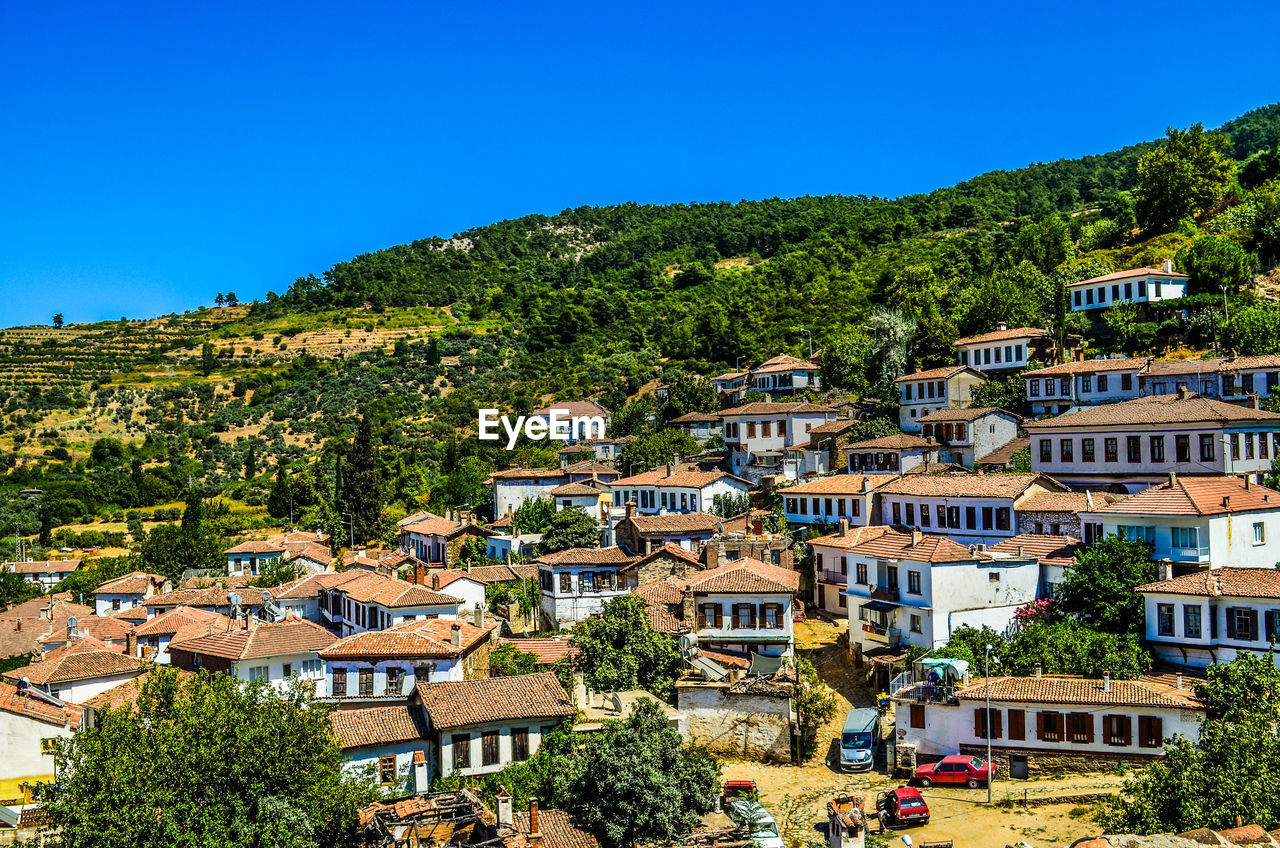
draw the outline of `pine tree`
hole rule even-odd
[[[377,451],[375,446],[372,420],[366,413],[362,415],[343,475],[344,508],[350,514],[354,541],[366,542],[377,536],[382,512],[381,482],[378,470]]]
[[[268,499],[267,506],[268,513],[273,517],[279,519],[290,516],[291,510],[291,485],[283,465],[278,465],[274,483]]]

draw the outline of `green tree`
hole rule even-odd
[[[1026,405],[1025,394],[1025,382],[1019,374],[1013,374],[1000,379],[993,379],[973,389],[971,395],[971,405],[976,408],[983,407],[994,407],[1017,413],[1022,411]]]
[[[215,346],[211,342],[206,342],[202,345],[201,352],[201,371],[204,376],[208,377],[217,367],[217,358]]]
[[[1139,327],[1137,305],[1129,301],[1117,301],[1103,312],[1103,319],[1117,344],[1127,352],[1133,352],[1135,344],[1139,334]]]
[[[596,691],[620,691],[644,689],[664,698],[671,692],[682,667],[682,661],[676,640],[669,635],[655,631],[650,624],[643,600],[633,595],[623,595],[608,601],[601,613],[574,626],[570,642],[576,651],[573,661],[574,668],[583,674],[585,684]]]
[[[356,810],[373,797],[374,789],[343,773],[341,752],[328,721],[329,709],[311,701],[300,687],[283,697],[264,682],[245,683],[227,675],[200,674],[181,681],[174,670],[157,667],[144,681],[135,708],[106,708],[98,712],[93,726],[79,730],[56,754],[58,783],[40,785],[42,808],[67,844],[82,846],[131,846],[214,845],[256,848],[267,845],[354,846],[357,842]]]
[[[537,534],[544,533],[550,525],[556,514],[555,502],[550,498],[536,498],[525,501],[512,515],[512,529],[515,534]]]
[[[1223,284],[1235,289],[1252,281],[1253,264],[1252,259],[1246,250],[1232,238],[1203,233],[1177,253],[1178,268],[1189,275],[1189,294],[1204,293],[1217,294]]]
[[[39,584],[28,581],[22,575],[9,571],[0,572],[0,606],[6,609],[41,595],[42,590]]]
[[[701,452],[701,445],[694,439],[682,431],[675,429],[668,429],[646,434],[626,443],[619,452],[616,461],[616,467],[629,476],[633,469],[637,473],[655,468],[679,457],[693,456]]]
[[[1014,240],[1013,253],[1015,259],[1029,262],[1043,273],[1048,273],[1071,257],[1074,250],[1068,227],[1058,215],[1050,215],[1024,227]]]
[[[52,319],[52,323],[55,328],[62,328],[64,324],[64,318],[63,313],[59,312],[53,315]]]
[[[1165,144],[1144,154],[1139,161],[1135,209],[1139,223],[1144,230],[1154,233],[1171,230],[1182,220],[1211,210],[1221,202],[1233,177],[1235,165],[1224,153],[1230,141],[1220,133],[1205,133],[1199,122],[1186,130],[1169,127]]]
[[[669,843],[688,833],[697,824],[699,817],[713,810],[720,781],[720,763],[702,747],[683,746],[678,732],[669,726],[665,713],[654,702],[640,701],[624,721],[606,721],[601,731],[589,736],[581,756],[581,767],[569,792],[569,806],[600,841],[602,848],[630,848],[643,843]]]
[[[1156,581],[1158,569],[1151,559],[1151,546],[1143,541],[1131,541],[1112,535],[1077,554],[1075,563],[1065,571],[1063,582],[1055,593],[1058,610],[1085,625],[1103,633],[1141,635],[1144,631],[1144,603],[1142,595],[1135,592],[1136,587]]]
[[[836,716],[838,707],[834,691],[821,680],[812,662],[805,658],[798,658],[796,665],[798,682],[796,687],[795,706],[798,719],[802,760],[811,759],[818,747],[817,732]]]
[[[595,520],[579,506],[571,506],[556,513],[548,524],[542,541],[539,545],[539,554],[548,554],[572,548],[590,547],[599,541],[600,533]]]
[[[531,652],[522,651],[511,642],[502,642],[489,653],[489,675],[495,677],[516,676],[530,674],[537,671],[537,655]]]
[[[218,501],[208,501],[195,491],[188,493],[180,525],[169,523],[153,527],[142,543],[140,552],[143,566],[168,577],[176,583],[187,568],[223,571],[226,565],[221,524],[227,513],[226,505]]]
[[[382,481],[378,467],[378,456],[374,435],[372,418],[364,412],[358,425],[355,438],[344,465],[343,482],[344,510],[350,514],[354,539],[358,543],[365,543],[379,537],[383,506]]]
[[[663,403],[661,415],[665,422],[693,412],[712,413],[719,410],[719,402],[717,393],[709,381],[696,375],[682,375],[669,382],[667,396]]]
[[[868,367],[872,357],[872,341],[866,332],[858,328],[842,334],[824,345],[819,370],[820,384],[826,389],[839,389],[852,391],[860,395],[866,394],[869,388]]]
[[[1259,300],[1232,311],[1230,318],[1221,328],[1223,347],[1247,356],[1280,354],[1280,305],[1269,301]]]
[[[275,519],[285,519],[291,515],[292,507],[292,496],[290,482],[286,470],[283,465],[278,465],[273,485],[267,501],[267,513]]]
[[[297,579],[302,576],[303,570],[295,563],[280,558],[266,561],[259,567],[259,574],[250,581],[250,585],[260,588],[272,588]]]
[[[739,494],[720,494],[713,496],[712,505],[710,512],[714,515],[727,518],[742,515],[751,509],[751,499],[749,493]]]

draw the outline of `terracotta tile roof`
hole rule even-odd
[[[97,710],[105,708],[119,708],[133,705],[141,693],[142,688],[149,676],[157,669],[156,665],[147,668],[139,675],[116,685],[105,691],[83,702],[83,706]],[[178,679],[180,683],[195,677],[195,673],[180,669],[175,669]]]
[[[612,414],[604,407],[590,400],[579,400],[575,401],[556,401],[548,405],[535,410],[530,415],[543,416],[549,415],[552,410],[558,410],[570,416],[603,416],[608,417]]]
[[[1108,282],[1123,279],[1144,276],[1157,276],[1169,278],[1188,278],[1187,274],[1176,272],[1167,272],[1160,268],[1147,266],[1134,269],[1118,271],[1074,283],[1068,284],[1068,288]]]
[[[78,728],[82,721],[83,709],[79,704],[67,703],[61,707],[52,704],[38,697],[27,694],[19,694],[15,685],[7,681],[0,681],[0,710],[19,716],[24,716],[48,724]]]
[[[288,562],[300,558],[304,558],[327,566],[333,559],[333,550],[327,546],[317,543],[308,543],[297,545],[290,543],[285,558]]]
[[[602,494],[602,490],[580,482],[574,482],[561,485],[551,490],[550,494],[553,496],[564,497],[598,497]]]
[[[631,594],[636,595],[647,603],[660,604],[679,604],[683,602],[685,591],[689,584],[685,580],[672,576],[668,576],[662,579],[643,584],[632,590]]]
[[[543,848],[598,848],[598,843],[586,824],[573,814],[562,809],[541,809],[539,813],[539,829]],[[513,828],[521,834],[528,835],[531,828],[529,812],[514,812],[513,817]]]
[[[888,533],[893,532],[891,527],[884,525],[870,525],[859,527],[850,527],[845,535],[841,536],[838,532],[807,540],[807,544],[811,546],[819,546],[832,547],[845,550],[851,550],[861,544]]]
[[[505,644],[512,644],[518,651],[534,654],[537,658],[537,665],[550,665],[562,658],[577,653],[577,649],[572,645],[567,637],[551,637],[549,638],[504,638],[499,641]]]
[[[441,518],[442,516],[423,510],[409,515],[397,521],[397,527],[402,527],[409,524],[428,519],[432,519]]]
[[[22,561],[10,563],[4,563],[5,568],[19,574],[51,574],[76,571],[82,566],[82,560],[68,560],[38,561]]]
[[[819,495],[830,494],[851,496],[861,494],[865,482],[872,491],[896,479],[895,475],[836,474],[779,490],[779,494],[784,497],[795,495]]]
[[[528,675],[467,680],[462,681],[418,684],[416,690],[434,730],[441,730],[497,722],[530,719],[568,718],[576,715],[576,709],[554,673],[545,672]]]
[[[810,361],[799,359],[790,355],[782,354],[767,360],[759,366],[751,370],[751,374],[786,372],[795,370],[816,371],[818,366]]]
[[[1042,564],[1068,566],[1074,563],[1076,553],[1085,548],[1080,540],[1069,536],[1057,536],[1041,534],[1020,534],[990,546],[989,550],[1005,553],[1031,555],[1037,557]]]
[[[401,525],[401,529],[406,532],[435,536],[448,536],[460,527],[460,523],[444,518],[435,517],[415,522],[409,524]]]
[[[744,378],[748,376],[748,372],[728,372],[708,378],[710,382],[732,381]]]
[[[509,514],[495,519],[490,525],[494,530],[505,529],[512,527],[514,515]]]
[[[936,442],[914,435],[902,433],[897,433],[849,444],[846,448],[849,452],[908,450],[936,447]]]
[[[710,650],[700,645],[698,649],[700,654],[705,656],[718,664],[727,668],[732,668],[749,669],[750,665],[750,657],[742,654],[723,651]]]
[[[1033,485],[1039,485],[1051,490],[1066,491],[1067,487],[1045,475],[1032,473],[995,473],[991,474],[943,474],[911,475],[898,478],[878,490],[883,495],[906,495],[920,497],[989,497],[1018,498]]]
[[[109,613],[109,617],[135,625],[139,624],[146,621],[148,617],[148,612],[145,606],[136,606],[123,609]]]
[[[1030,438],[1016,438],[1011,440],[975,461],[977,465],[996,465],[1003,466],[1008,464],[1019,451],[1030,448],[1031,442]]]
[[[874,557],[901,559],[925,563],[969,562],[984,558],[973,553],[968,547],[943,536],[921,534],[917,541],[912,533],[890,531],[875,535],[859,544],[847,549],[853,552]]]
[[[1093,511],[1101,514],[1203,516],[1263,510],[1280,510],[1280,492],[1255,484],[1249,484],[1237,477],[1222,475],[1201,476],[1175,475],[1173,479],[1131,495],[1114,504],[1100,506]]]
[[[1029,430],[1052,430],[1062,428],[1098,427],[1116,425],[1149,425],[1198,423],[1225,424],[1252,422],[1280,424],[1280,414],[1235,405],[1189,393],[1185,397],[1177,395],[1153,395],[1076,411],[1043,420],[1026,422],[1024,426]]]
[[[363,603],[374,603],[389,608],[399,608],[434,605],[457,605],[457,599],[399,579],[374,573],[364,573],[355,579],[343,584],[337,588],[353,600]]]
[[[699,489],[722,480],[731,480],[747,483],[744,479],[722,471],[675,470],[669,475],[664,467],[613,481],[612,486],[616,488],[623,488],[634,486],[674,487]]]
[[[698,412],[690,412],[673,419],[668,423],[675,424],[716,423],[720,420],[718,415]]]
[[[96,595],[111,594],[143,595],[151,588],[160,589],[167,579],[162,575],[140,571],[136,571],[100,584],[95,592]]]
[[[133,633],[138,637],[146,637],[168,635],[178,641],[195,638],[201,635],[208,635],[208,630],[211,624],[218,632],[225,632],[231,623],[227,616],[204,609],[180,606],[156,616],[136,626]]]
[[[1204,572],[1198,572],[1137,587],[1135,591],[1145,593],[1159,593],[1211,597],[1266,598],[1271,599],[1280,598],[1280,570],[1273,568],[1255,568],[1227,566]]]
[[[1150,360],[1142,376],[1148,378],[1172,377],[1194,375],[1211,375],[1217,373],[1223,360],[1219,358],[1208,358],[1194,359],[1180,360]]]
[[[238,591],[246,587],[256,578],[252,575],[238,575],[234,576],[221,575],[217,576],[194,576],[181,580],[176,589],[195,589],[218,588]]]
[[[430,577],[430,586],[433,590],[438,591],[446,587],[459,580],[469,580],[479,585],[486,585],[481,581],[473,578],[467,570],[460,568],[452,568],[433,573]]]
[[[0,612],[0,620],[35,619],[72,615],[78,616],[94,614],[94,607],[74,603],[67,600],[68,593],[60,593],[55,596],[46,595],[30,599]]]
[[[969,344],[976,344],[1027,338],[1031,339],[1038,338],[1047,338],[1051,335],[1045,329],[1030,327],[1021,327],[994,331],[957,339],[952,345],[956,347]]]
[[[722,594],[795,593],[799,590],[800,576],[798,572],[764,563],[754,558],[742,558],[713,569],[709,569],[689,579],[687,588],[696,594]]]
[[[515,582],[522,579],[536,578],[538,570],[537,565],[496,565],[492,566],[473,567],[469,569],[451,569],[441,573],[443,581],[443,575],[457,573],[458,576],[469,578],[485,585],[496,583]]]
[[[416,740],[425,740],[428,731],[421,709],[414,705],[402,704],[394,706],[383,706],[355,709],[339,709],[330,714],[329,720],[343,750],[380,745],[387,745]]]
[[[649,554],[643,556],[628,565],[624,570],[633,570],[661,556],[670,556],[684,561],[693,567],[699,569],[705,568],[705,564],[693,553],[672,542],[666,542],[661,546],[652,550]]]
[[[1004,415],[1020,421],[1022,417],[1016,414],[1000,408],[992,407],[973,407],[961,409],[953,409],[947,408],[935,410],[919,418],[918,421],[923,424],[929,423],[958,421],[965,422],[971,422],[991,414]]]
[[[1238,371],[1258,369],[1273,369],[1280,368],[1280,355],[1263,355],[1259,356],[1244,356],[1233,359],[1220,359],[1219,372],[1224,373],[1229,373]]]
[[[969,686],[955,690],[955,697],[964,700],[985,700],[989,693],[991,701],[1092,706],[1137,706],[1188,709],[1203,709],[1190,689],[1180,690],[1148,680],[1111,680],[1110,692],[1104,691],[1103,680],[1044,676],[1040,677],[999,677],[979,680]]]
[[[811,436],[825,436],[838,435],[852,428],[860,422],[851,418],[840,418],[813,427],[808,431]]]
[[[230,607],[229,595],[233,593],[241,594],[243,606],[256,606],[254,592],[239,591],[244,587],[234,588],[214,587],[204,588],[181,588],[145,599],[142,605],[148,608],[183,606],[200,607]]]
[[[1119,500],[1123,497],[1111,492],[1094,491],[1092,492],[1051,492],[1036,494],[1023,501],[1017,508],[1018,512],[1033,511],[1078,513],[1084,511],[1095,510]]]
[[[333,642],[320,651],[320,656],[325,659],[380,657],[424,657],[447,658],[460,656],[485,643],[500,624],[496,622],[482,628],[462,620],[440,619],[426,619],[400,623],[384,630],[358,633]],[[455,626],[459,628],[460,646],[452,645],[452,631]]]
[[[225,554],[271,554],[275,553],[283,554],[285,550],[284,544],[279,542],[250,540],[239,544],[225,550]]]
[[[628,565],[635,559],[617,546],[605,548],[573,548],[537,557],[533,562],[551,565]]]
[[[1113,359],[1109,358],[1067,362],[1032,371],[1022,372],[1022,378],[1059,377],[1104,372],[1130,370],[1138,371],[1142,369],[1151,361],[1147,358],[1140,357],[1136,358]]]
[[[664,515],[635,515],[622,521],[633,525],[636,531],[644,535],[655,534],[687,534],[716,533],[723,521],[721,517],[704,513],[675,513]]]
[[[76,634],[86,635],[103,642],[110,640],[110,648],[120,653],[125,652],[127,637],[135,628],[131,622],[110,616],[99,616],[92,614],[84,616],[76,616]],[[48,634],[38,640],[43,644],[67,642],[68,624],[71,616],[59,614],[54,617],[50,625]]]
[[[793,415],[806,414],[829,414],[833,415],[837,412],[834,408],[805,402],[797,403],[755,402],[725,410],[720,413],[720,417]]]
[[[582,443],[568,446],[557,450],[557,454],[564,455],[576,453],[590,453],[594,454],[594,448],[588,444]]]
[[[614,468],[591,460],[581,462],[569,465],[562,469],[565,474],[571,474],[575,475],[580,474],[587,475],[593,473],[600,477],[618,477],[623,476],[621,472]]]
[[[358,571],[347,571],[345,572],[323,572],[318,574],[308,575],[279,585],[270,590],[274,599],[297,599],[318,597],[321,590],[335,588],[356,579],[362,574]]]
[[[14,606],[0,614],[0,658],[15,657],[40,650],[38,639],[52,633],[52,623],[48,615],[64,622],[69,615],[86,618],[94,615],[94,608],[70,603],[62,599],[45,596],[32,599]],[[65,634],[65,622],[61,632]]]
[[[961,371],[972,370],[966,366],[954,365],[956,366],[946,366],[920,371],[902,376],[894,380],[895,383],[924,380],[930,380],[947,379]]]
[[[564,477],[564,469],[530,468],[513,468],[500,471],[495,471],[490,474],[490,479],[494,480],[515,479],[555,479]]]
[[[50,651],[40,659],[26,666],[5,673],[5,677],[15,682],[23,677],[40,686],[119,675],[140,671],[143,665],[140,661],[107,647],[104,643],[91,637],[85,637]]]
[[[280,543],[285,545],[307,543],[313,543],[327,545],[330,539],[330,534],[319,532],[311,532],[294,530],[277,536],[271,537],[269,541]]]
[[[339,639],[319,624],[302,619],[290,618],[280,622],[262,623],[246,629],[242,626],[232,631],[201,636],[180,642],[172,641],[169,649],[234,660],[246,660],[315,652],[319,652]]]

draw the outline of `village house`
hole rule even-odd
[[[1145,358],[1128,358],[1118,355],[1111,358],[1084,359],[1084,353],[1081,349],[1076,360],[1023,373],[1027,402],[1035,415],[1064,414],[1073,410],[1133,399],[1140,396],[1139,376],[1150,362]]]
[[[242,680],[265,682],[283,692],[297,679],[317,687],[325,680],[320,651],[337,641],[337,637],[320,625],[301,619],[290,618],[279,622],[251,623],[181,641],[170,641],[168,649],[172,666],[189,671],[223,672]]]
[[[938,458],[940,462],[961,465],[967,468],[973,467],[978,457],[984,456],[1016,439],[1022,418],[1014,413],[992,407],[948,409],[936,410],[918,419],[923,438],[933,440],[938,446]]]
[[[750,558],[745,558],[693,574],[686,581],[686,621],[690,606],[695,615],[693,630],[700,648],[746,656],[752,653],[776,657],[791,655],[793,647],[793,602],[799,591],[800,576],[798,572],[773,566]]]
[[[1174,395],[1184,391],[1216,399],[1220,396],[1221,381],[1218,370],[1222,360],[1216,358],[1161,361],[1150,360],[1139,374],[1139,397]]]
[[[1074,486],[1114,487],[1114,491],[1138,491],[1160,482],[1170,473],[1249,475],[1257,481],[1268,471],[1280,445],[1280,414],[1229,404],[1182,391],[1175,395],[1142,397],[1024,424],[1033,439],[1032,469]]]
[[[1027,534],[1084,538],[1084,531],[1081,514],[1106,506],[1122,498],[1118,495],[1105,491],[1055,492],[1037,494],[1022,501],[1015,510],[1017,527],[1020,534]]]
[[[1054,598],[1058,587],[1063,582],[1066,569],[1072,567],[1078,554],[1086,548],[1079,538],[1068,536],[1023,533],[1002,541],[987,548],[991,552],[1024,556],[1028,555],[1036,557],[1039,562],[1039,598]]]
[[[37,639],[39,651],[44,654],[85,637],[97,640],[111,650],[121,653],[131,653],[133,648],[135,623],[116,616],[99,616],[93,613],[86,615],[75,615],[55,614],[49,623],[47,631]]]
[[[783,473],[783,461],[788,447],[809,442],[811,430],[833,420],[836,414],[832,408],[808,403],[780,403],[758,402],[735,407],[722,412],[721,417],[724,421],[724,439],[728,454],[729,469],[733,474],[756,482],[764,477]]]
[[[632,514],[628,505],[628,514],[614,526],[613,539],[617,546],[635,555],[645,555],[665,545],[672,544],[693,552],[699,551],[706,542],[722,530],[724,519],[707,513],[680,513],[643,516]]]
[[[519,676],[477,679],[454,682],[420,684],[415,687],[413,703],[420,704],[426,716],[432,751],[433,777],[476,776],[497,772],[513,763],[523,762],[536,754],[546,733],[576,714],[576,708],[553,672],[544,672]]]
[[[797,480],[827,474],[844,466],[847,447],[851,440],[850,435],[859,422],[850,418],[839,418],[811,428],[808,442],[801,442],[786,448],[782,476],[787,480]]]
[[[1145,316],[1147,304],[1180,298],[1186,295],[1188,275],[1173,271],[1172,260],[1166,259],[1161,268],[1147,267],[1111,273],[1067,285],[1072,311],[1090,311],[1108,308],[1118,302],[1136,303]]]
[[[1033,496],[1050,492],[1066,492],[1068,487],[1043,474],[1020,473],[1016,474],[976,474],[910,475],[894,479],[876,489],[883,522],[897,527],[918,528],[927,533],[944,535],[966,544],[993,544],[1018,533],[1016,510]]]
[[[538,567],[539,586],[541,593],[540,608],[544,624],[550,630],[566,629],[601,611],[606,603],[613,598],[627,593],[629,588],[623,569],[636,559],[618,547],[602,548],[575,548],[541,556],[533,561]]]
[[[227,617],[208,610],[185,607],[177,607],[139,624],[134,629],[134,654],[137,658],[160,665],[167,665],[172,662],[167,648],[172,641],[180,642],[220,632],[226,632],[232,628],[233,622]]]
[[[710,567],[720,566],[734,560],[749,558],[787,569],[794,569],[794,558],[791,534],[783,528],[769,529],[776,516],[763,510],[752,510],[741,515],[723,519],[715,534],[703,544],[700,559]]]
[[[1016,608],[1037,598],[1040,581],[1038,559],[1030,553],[1012,554],[962,545],[945,537],[892,531],[873,536],[854,546],[833,551],[826,541],[814,547],[815,555],[821,550],[826,568],[829,553],[841,557],[841,571],[848,570],[848,607],[850,642],[856,657],[874,649],[902,644],[931,649],[945,643],[959,626],[988,627],[1002,633],[1011,622]]]
[[[884,474],[870,475],[850,473],[822,478],[780,490],[786,519],[789,526],[835,524],[845,519],[851,526],[862,526],[881,523],[875,499],[875,490],[895,480],[893,476]]]
[[[1152,559],[1168,562],[1177,573],[1229,566],[1275,568],[1280,559],[1280,493],[1234,476],[1194,476],[1171,473],[1167,481],[1081,515],[1086,543],[1114,534],[1152,544]]]
[[[143,663],[121,651],[120,646],[107,644],[90,636],[76,636],[66,644],[42,655],[30,664],[4,673],[6,679],[17,686],[23,681],[62,701],[82,702],[142,673]]]
[[[285,546],[282,542],[250,540],[236,545],[226,550],[228,574],[232,576],[251,575],[259,575],[263,567],[270,563],[280,562],[285,553]]]
[[[324,647],[318,654],[324,663],[325,693],[339,699],[403,698],[419,683],[463,680],[488,676],[490,652],[499,632],[500,622],[488,622],[480,615],[474,620],[429,619],[406,622],[382,631],[371,631],[355,634]]]
[[[152,618],[170,610],[183,606],[207,610],[229,616],[238,608],[240,616],[261,612],[261,591],[246,587],[241,583],[230,585],[220,582],[212,585],[192,585],[188,588],[180,587],[169,592],[158,594],[144,600],[143,606],[147,611],[148,618]]]
[[[304,619],[327,626],[332,622],[326,611],[321,608],[321,595],[324,590],[336,588],[347,582],[361,578],[365,573],[357,568],[345,571],[309,574],[268,589],[276,607],[285,615]]]
[[[1043,358],[1051,344],[1051,336],[1047,330],[1032,327],[1008,328],[1006,324],[1000,323],[995,331],[957,339],[953,344],[957,352],[957,363],[962,366],[968,366],[984,374],[1022,369],[1036,359]]]
[[[367,630],[384,630],[396,624],[426,618],[458,618],[460,603],[458,599],[400,579],[366,572],[355,579],[321,590],[320,605],[325,625],[338,631],[342,637]]]
[[[1145,641],[1159,658],[1175,663],[1204,668],[1213,663],[1227,663],[1243,653],[1267,655],[1280,637],[1280,570],[1273,568],[1247,568],[1226,566],[1208,571],[1195,572],[1138,587],[1136,591],[1143,595],[1145,610]]]
[[[1280,390],[1280,356],[1271,355],[1239,357],[1233,355],[1226,357],[1164,361],[1151,361],[1139,375],[1139,391],[1142,396],[1176,394],[1181,387],[1211,398],[1241,404],[1252,404],[1254,395],[1260,398],[1275,397]]]
[[[494,493],[494,515],[499,518],[513,514],[519,507],[530,501],[542,499],[552,499],[552,490],[569,483],[596,482],[610,484],[623,475],[615,469],[591,460],[587,460],[556,469],[537,468],[525,469],[516,468],[493,472],[490,477]]]
[[[668,463],[665,467],[619,479],[612,484],[612,499],[614,507],[622,507],[629,502],[635,503],[638,515],[710,512],[717,496],[737,498],[748,493],[752,487],[750,481],[722,471],[702,471],[690,468],[681,468],[675,463]]]
[[[669,423],[687,435],[700,442],[706,442],[714,436],[723,436],[723,422],[717,415],[699,412],[690,412],[673,419]]]
[[[849,444],[847,448],[847,469],[850,474],[887,474],[910,473],[918,469],[922,470],[938,463],[938,445],[932,441],[913,434],[898,433]]]
[[[411,554],[428,565],[441,565],[446,568],[451,567],[456,563],[462,549],[470,540],[475,539],[483,546],[489,536],[494,535],[493,531],[469,521],[459,522],[437,516],[431,516],[409,524],[400,526],[398,537],[400,551]]]
[[[1019,779],[1047,776],[1060,771],[1108,771],[1161,757],[1167,741],[1182,736],[1195,743],[1206,710],[1180,675],[1159,675],[1130,680],[1088,679],[1043,676],[982,678],[957,687],[919,683],[896,694],[900,746],[913,748],[919,762],[957,753],[986,757],[989,744],[1000,775]]]
[[[33,792],[38,784],[52,784],[55,779],[55,756],[59,743],[69,740],[83,724],[84,710],[74,703],[56,703],[30,687],[3,680],[0,684],[0,764],[0,802],[14,807],[34,801]]]
[[[125,610],[137,608],[148,598],[172,590],[172,583],[162,575],[141,571],[136,571],[100,584],[95,592],[95,604],[97,616],[106,616]]]
[[[419,704],[402,702],[402,703],[336,710],[328,716],[340,746],[345,770],[358,773],[368,770],[379,786],[389,791],[425,792],[429,790],[429,776],[425,774],[422,786],[417,783],[414,765],[416,760],[426,765],[428,732],[425,715]]]
[[[267,541],[283,544],[285,551],[282,559],[304,574],[311,574],[326,571],[333,559],[333,551],[329,544],[330,536],[318,530],[311,532],[303,532],[295,530],[272,538]]]
[[[937,368],[917,372],[897,378],[894,382],[899,394],[899,427],[906,433],[917,433],[921,431],[920,418],[940,409],[963,409],[971,404],[973,390],[987,382],[982,374],[970,366],[957,365]]]
[[[714,376],[708,379],[720,400],[722,407],[737,405],[745,391],[748,377],[748,373],[735,371]]]
[[[565,483],[551,490],[550,494],[557,512],[575,508],[580,509],[601,525],[607,523],[611,498],[611,486],[596,481]]]
[[[498,533],[487,539],[486,557],[490,560],[501,563],[506,563],[515,560],[521,560],[535,555],[538,545],[542,542],[543,534],[520,534]]]
[[[57,560],[5,562],[0,566],[0,570],[8,571],[19,575],[29,582],[39,585],[42,591],[49,592],[60,582],[82,566],[82,560]]]
[[[819,609],[836,616],[848,617],[849,558],[847,552],[858,545],[891,531],[888,526],[881,524],[853,527],[846,521],[841,520],[837,532],[811,539],[807,543],[813,552],[814,574],[814,602]]]
[[[1220,361],[1218,365],[1219,387],[1217,396],[1224,401],[1248,403],[1252,394],[1261,398],[1272,398],[1280,394],[1280,356],[1272,355],[1237,357],[1233,355]]]
[[[750,390],[770,394],[789,393],[809,389],[821,389],[817,363],[782,354],[767,360],[749,371]]]
[[[568,444],[575,444],[582,441],[604,437],[611,418],[611,412],[591,399],[579,401],[558,401],[535,410],[529,414],[528,419],[542,420],[549,429],[552,412],[557,412],[562,423],[561,427],[569,434]]]

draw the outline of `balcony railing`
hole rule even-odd
[[[842,573],[837,570],[824,570],[819,574],[818,579],[822,582],[842,585],[847,585],[848,581],[848,575]]]
[[[864,636],[867,640],[892,646],[898,644],[901,639],[901,631],[896,628],[881,625],[871,622],[862,622],[861,624]]]
[[[1207,562],[1210,557],[1210,548],[1208,544],[1184,547],[1157,544],[1153,553],[1154,559],[1167,559],[1184,562]]]
[[[898,587],[885,587],[877,586],[872,589],[871,594],[871,599],[892,602],[898,602],[900,596]]]

